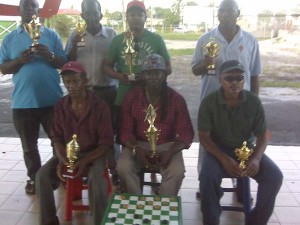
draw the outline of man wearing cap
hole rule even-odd
[[[270,158],[264,154],[267,144],[266,132],[267,128],[264,111],[261,103],[258,97],[249,91],[243,90],[245,69],[242,64],[236,60],[231,60],[223,63],[220,68],[220,78],[221,88],[204,98],[199,110],[198,121],[199,139],[205,150],[203,157],[202,169],[200,175],[200,189],[201,193],[206,193],[201,196],[201,208],[203,216],[203,224],[215,225],[219,224],[219,219],[221,210],[219,201],[223,194],[220,184],[223,177],[236,177],[249,176],[258,182],[258,188],[256,204],[247,219],[246,225],[266,225],[273,211],[276,196],[281,186],[283,177],[280,170]],[[244,141],[247,141],[248,146],[254,150],[246,164],[246,170],[240,169],[234,150],[241,147]],[[252,145],[254,135],[256,138],[256,144]]]
[[[144,86],[139,86],[128,92],[125,96],[122,104],[121,117],[121,128],[120,137],[124,148],[117,164],[117,170],[119,175],[124,182],[128,193],[135,194],[141,194],[139,177],[137,173],[146,166],[146,163],[151,164],[147,158],[151,153],[150,146],[145,134],[150,124],[145,120],[147,107],[151,104],[156,110],[156,118],[153,125],[159,130],[157,145],[157,152],[160,158],[159,167],[162,176],[161,187],[161,195],[177,195],[184,177],[185,169],[182,153],[182,149],[188,149],[194,137],[194,133],[191,121],[185,100],[181,95],[171,88],[167,86],[166,79],[167,78],[166,65],[163,57],[157,54],[152,54],[145,57],[142,63],[141,74],[141,78],[144,82]]]
[[[149,54],[153,54],[156,53],[161,55],[164,59],[166,63],[166,69],[165,71],[167,75],[171,74],[171,68],[170,57],[166,48],[166,46],[162,38],[157,34],[151,32],[145,29],[144,26],[147,18],[145,6],[143,2],[135,0],[128,3],[126,13],[126,19],[128,23],[129,29],[133,34],[133,42],[135,53],[133,64],[133,71],[137,76],[141,71],[141,65],[143,58]],[[108,51],[105,61],[105,71],[112,77],[119,80],[119,84],[115,103],[116,107],[116,114],[119,114],[120,109],[122,102],[123,97],[126,92],[131,89],[139,82],[135,81],[130,81],[128,78],[129,71],[129,67],[125,59],[126,42],[124,41],[125,33],[123,33],[118,35],[113,39]],[[119,121],[117,121],[117,128],[119,124]]]
[[[106,102],[96,96],[92,93],[86,90],[87,79],[84,67],[79,63],[75,61],[70,61],[63,66],[61,73],[63,82],[69,94],[64,97],[56,104],[54,112],[54,122],[51,134],[53,139],[55,154],[37,173],[36,184],[40,207],[40,225],[46,225],[50,224],[55,225],[60,223],[56,214],[56,210],[53,190],[57,188],[60,180],[65,180],[62,176],[62,170],[67,161],[66,156],[66,144],[72,140],[72,136],[76,134],[78,138],[77,140],[80,147],[80,151],[78,159],[75,164],[77,171],[75,177],[80,177],[88,169],[89,202],[93,217],[93,224],[99,225],[104,215],[107,203],[107,183],[103,176],[105,169],[105,156],[108,151],[111,151],[113,143],[113,132],[109,108]]]
[[[0,69],[3,74],[13,74],[13,79],[14,88],[12,98],[12,113],[14,126],[21,140],[24,160],[27,170],[27,175],[29,178],[25,187],[26,194],[31,195],[35,194],[35,177],[36,173],[41,166],[41,161],[38,146],[38,142],[40,127],[41,125],[46,133],[49,137],[53,114],[53,106],[62,96],[62,91],[60,87],[60,78],[57,70],[65,63],[66,59],[60,37],[56,32],[43,26],[40,27],[41,36],[33,52],[31,46],[33,42],[25,26],[26,24],[31,22],[33,15],[38,16],[39,10],[39,2],[36,0],[20,0],[19,7],[19,12],[23,23],[4,37],[0,51]]]

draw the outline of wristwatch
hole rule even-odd
[[[51,62],[55,60],[55,55],[52,51],[51,54],[51,55],[48,59],[49,62]]]

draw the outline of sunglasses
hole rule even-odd
[[[244,80],[244,75],[233,75],[231,76],[224,76],[222,77],[225,81],[230,82],[237,81],[238,82],[242,82],[240,81]]]

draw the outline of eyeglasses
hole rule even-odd
[[[230,82],[236,81],[238,82],[242,82],[240,81],[244,80],[244,75],[242,74],[243,75],[238,75],[224,76],[222,77],[225,81]]]

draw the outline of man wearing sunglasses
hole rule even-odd
[[[249,91],[242,89],[245,81],[244,75],[245,70],[242,64],[236,60],[231,60],[223,63],[220,68],[220,80],[221,88],[204,98],[199,110],[198,121],[199,139],[205,150],[203,155],[202,168],[200,175],[200,193],[206,193],[201,196],[201,208],[203,215],[203,224],[218,225],[221,209],[219,201],[223,194],[220,184],[223,177],[237,177],[248,176],[257,181],[258,187],[256,205],[250,213],[245,224],[249,224],[266,225],[273,211],[276,197],[281,186],[283,177],[280,170],[271,159],[264,154],[267,144],[266,131],[267,129],[264,111],[261,102],[257,96]],[[240,147],[244,141],[247,141],[248,147],[255,150],[246,163],[246,169],[240,169],[234,150]],[[256,143],[252,145],[254,136],[256,137]]]

